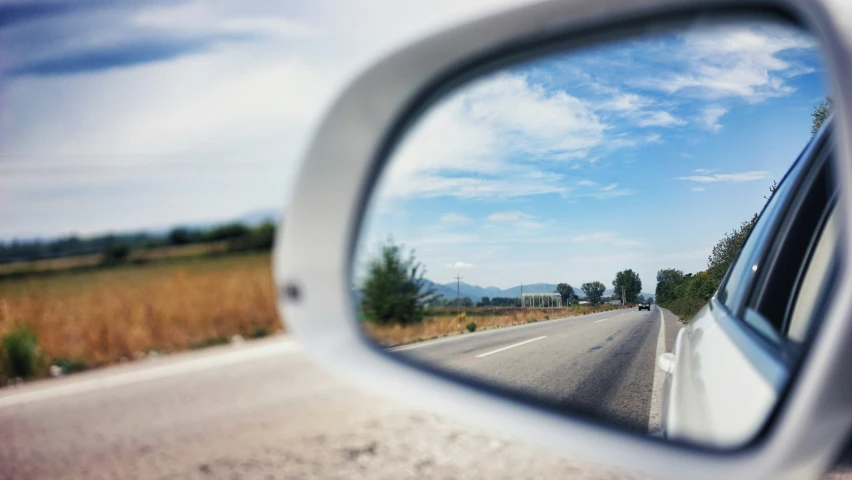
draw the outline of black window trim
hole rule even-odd
[[[803,215],[809,215],[813,212],[804,211],[812,193],[818,188],[830,188],[826,185],[819,185],[829,166],[831,151],[830,147],[824,143],[815,152],[802,174],[797,189],[788,200],[785,211],[780,216],[773,232],[770,243],[766,246],[764,254],[760,261],[762,266],[751,280],[750,290],[745,298],[742,311],[748,308],[757,309],[757,304],[766,295],[769,281],[779,263],[788,263],[790,259],[782,258],[784,247],[788,245],[797,220]],[[776,329],[782,346],[789,305],[793,296],[798,290],[802,270],[809,262],[813,246],[823,228],[827,213],[831,206],[835,193],[827,190],[825,194],[826,202],[819,211],[816,228],[808,234],[808,244],[799,265],[795,266],[797,274],[793,281],[792,288],[788,295],[784,315]]]

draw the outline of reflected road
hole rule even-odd
[[[654,380],[656,353],[660,339],[660,309],[654,305],[651,310],[623,309],[576,317],[572,317],[462,335],[400,347],[391,350],[411,359],[500,387],[507,387],[516,392],[555,406],[592,412],[620,425],[637,431],[648,432]],[[666,329],[664,339],[666,351],[671,351],[680,323],[672,313],[665,312]]]

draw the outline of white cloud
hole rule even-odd
[[[619,189],[617,183],[611,183],[596,190],[596,191],[577,194],[580,197],[589,197],[601,200],[630,195],[632,192],[628,189],[623,188]]]
[[[714,171],[714,170],[709,169],[705,169],[701,168],[702,169],[697,169],[696,168],[695,173],[710,173]]]
[[[440,221],[443,223],[464,223],[470,221],[470,217],[463,215],[455,213],[448,213],[440,217]]]
[[[493,213],[487,217],[487,221],[498,223],[513,223],[531,220],[535,218],[531,215],[518,211],[505,211],[503,212],[497,212]]]
[[[615,237],[615,233],[609,232],[595,232],[586,234],[573,237],[572,241],[576,242],[599,241]]]
[[[653,104],[652,99],[633,93],[629,93],[618,91],[616,91],[613,96],[601,103],[598,108],[605,110],[610,110],[620,112],[633,112],[641,110]]]
[[[694,192],[701,192],[705,191],[705,188],[703,187],[693,187],[690,189]]]
[[[459,261],[456,262],[451,264],[447,264],[446,266],[448,267],[460,269],[468,269],[474,267],[474,265],[472,264]]]
[[[472,176],[451,177],[427,173],[418,173],[409,177],[404,177],[383,184],[380,193],[381,197],[376,201],[381,202],[392,201],[394,197],[408,197],[412,196],[427,197],[438,197],[447,196],[470,199],[499,198],[514,198],[535,195],[552,194],[567,195],[570,189],[561,184],[562,175],[552,175],[537,179],[529,176],[520,176],[513,178],[488,177],[484,178]]]
[[[520,75],[500,74],[475,82],[433,107],[407,135],[391,159],[386,182],[381,186],[392,196],[514,197],[547,193],[567,194],[568,188],[560,184],[561,175],[548,172],[543,167],[527,165],[531,163],[570,161],[586,157],[590,150],[602,144],[605,127],[590,108],[582,101],[561,91],[549,91]],[[523,159],[526,164],[518,164],[519,158]]]
[[[683,42],[678,49],[670,54],[690,65],[688,71],[646,79],[642,82],[644,86],[670,93],[688,92],[711,99],[738,97],[750,102],[759,102],[769,98],[789,94],[795,89],[786,82],[788,78],[812,71],[791,61],[782,59],[779,54],[788,50],[814,48],[814,41],[805,34],[786,28],[762,25],[758,26],[729,26],[709,29],[705,27],[682,35]]]
[[[582,180],[578,182],[579,187],[580,186],[587,187],[594,187],[598,185],[596,182],[589,180]]]
[[[197,0],[173,5],[157,5],[141,11],[130,18],[131,23],[138,26],[162,29],[179,30],[184,33],[215,30],[226,32],[271,36],[294,37],[302,37],[319,35],[325,33],[317,28],[285,18],[246,15],[239,12],[226,12],[222,5],[216,5],[204,1]]]
[[[717,121],[729,111],[726,108],[718,106],[709,106],[704,108],[699,118],[699,123],[704,128],[717,134],[722,129],[722,125]]]
[[[0,178],[0,235],[49,235],[156,227],[195,220],[223,220],[261,206],[279,206],[288,195],[290,184],[313,127],[343,85],[370,62],[405,43],[458,22],[521,3],[527,0],[415,1],[401,3],[382,0],[365,0],[357,5],[338,0],[296,9],[279,2],[261,0],[250,3],[204,2],[102,3],[89,14],[52,15],[4,31],[4,68],[69,52],[118,47],[141,40],[167,46],[170,40],[220,35],[230,39],[186,54],[107,69],[92,69],[71,75],[4,77],[0,115],[0,149],[4,170]]]
[[[661,135],[657,133],[653,133],[645,137],[645,142],[650,143],[660,143],[661,141]]]
[[[766,179],[770,178],[770,173],[766,171],[750,171],[746,172],[742,172],[722,174],[703,175],[699,175],[680,177],[676,178],[679,180],[683,180],[702,183],[727,182],[746,182]]]
[[[687,124],[684,120],[677,118],[668,112],[660,110],[643,112],[636,116],[636,124],[641,127],[664,127],[682,125]]]

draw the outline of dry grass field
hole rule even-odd
[[[150,263],[128,264],[107,268],[71,269],[31,275],[0,278],[0,338],[23,329],[36,333],[40,367],[36,375],[43,375],[50,364],[73,365],[77,368],[90,368],[138,358],[154,351],[169,352],[223,343],[236,334],[246,337],[264,336],[282,328],[277,314],[275,292],[272,282],[269,253],[206,255],[212,247],[208,245],[150,252]],[[451,310],[434,312],[420,324],[406,326],[383,326],[362,322],[367,334],[383,345],[397,345],[465,332],[472,321],[479,330],[586,314],[611,309],[610,305],[542,310],[501,309],[473,309],[458,316]]]
[[[399,325],[387,326],[381,326],[368,322],[362,322],[362,327],[367,335],[379,344],[385,346],[392,346],[431,339],[466,332],[468,324],[472,322],[476,324],[476,330],[480,330],[549,320],[610,310],[617,308],[608,304],[596,306],[580,306],[558,309],[520,309],[490,310],[484,315],[468,315],[464,312],[459,316],[453,315],[426,317],[422,323],[403,327]]]
[[[35,331],[46,365],[61,358],[90,367],[103,365],[137,357],[152,350],[175,351],[224,341],[232,335],[259,336],[281,329],[277,313],[268,252],[220,256],[198,256],[104,269],[74,270],[16,278],[0,279],[0,337],[18,327],[26,325]]]

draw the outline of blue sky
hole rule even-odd
[[[460,22],[528,0],[413,0],[402,2],[387,0],[284,2],[277,0],[153,0],[144,2],[27,0],[0,3],[0,214],[0,240],[156,228],[185,223],[228,220],[259,208],[280,210],[286,206],[299,161],[316,123],[344,84],[376,59],[410,41]]]
[[[707,257],[717,240],[761,209],[773,180],[780,179],[810,138],[810,112],[826,93],[825,72],[815,41],[802,32],[775,24],[705,26],[541,58],[495,73],[464,86],[434,106],[402,140],[378,189],[361,242],[360,263],[388,236],[414,250],[434,281],[442,283],[461,273],[467,283],[505,288],[524,283],[601,281],[609,286],[617,271],[628,267],[640,272],[644,291],[653,291],[657,270],[671,267],[693,272],[705,269]]]

